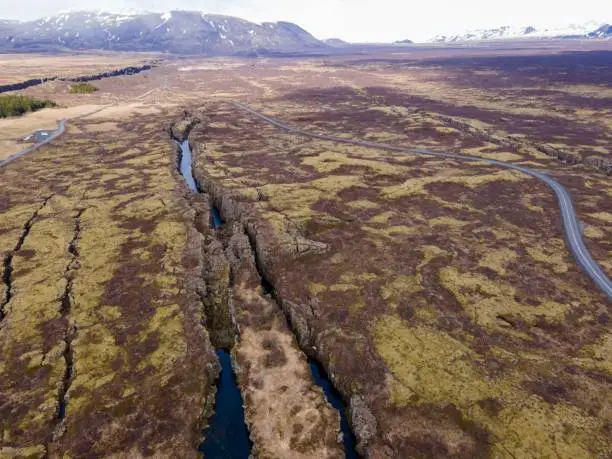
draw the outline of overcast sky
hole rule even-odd
[[[582,0],[578,1],[544,0],[425,0],[411,2],[403,0],[71,0],[0,0],[0,17],[10,19],[34,19],[55,14],[61,10],[102,9],[106,10],[139,9],[162,12],[174,9],[192,10],[233,15],[257,22],[283,20],[297,23],[319,38],[337,37],[351,41],[390,41],[402,39],[425,40],[439,33],[458,33],[471,28],[511,25],[563,25],[593,20],[612,21],[612,0]]]

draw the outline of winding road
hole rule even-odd
[[[612,300],[612,281],[594,259],[588,250],[583,240],[579,221],[569,191],[558,182],[546,174],[533,169],[502,161],[480,157],[458,154],[431,151],[426,149],[415,149],[368,141],[350,139],[319,133],[311,132],[289,126],[273,118],[267,116],[242,103],[232,101],[231,104],[282,130],[295,134],[317,139],[391,151],[448,158],[463,161],[473,161],[484,162],[523,173],[543,182],[554,191],[561,211],[561,216],[565,232],[567,245],[580,267],[607,296]]]

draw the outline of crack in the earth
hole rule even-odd
[[[311,342],[304,346],[297,328],[293,320],[289,311],[283,306],[283,302],[270,278],[267,275],[263,263],[258,253],[257,246],[257,238],[255,234],[248,229],[248,225],[244,225],[243,229],[246,233],[264,294],[278,307],[284,316],[289,330],[292,332],[300,349],[308,358],[309,363],[316,366],[323,375],[322,379],[327,380],[332,391],[337,393],[338,397],[344,404],[348,405],[343,394],[338,390],[333,381],[329,376],[323,364],[319,361]],[[325,394],[326,399],[331,406],[338,411],[341,419],[341,424],[345,422],[347,433],[353,438],[344,444],[346,457],[359,457],[358,453],[354,450],[355,446],[355,435],[349,420],[347,411],[344,406],[335,405],[321,383],[314,374],[312,369],[314,382],[322,388]],[[315,312],[311,304],[306,304],[314,318]],[[310,336],[307,340],[311,340]]]
[[[63,355],[66,367],[63,379],[63,383],[58,395],[58,409],[56,417],[57,422],[60,423],[66,418],[67,397],[73,378],[74,355],[72,343],[76,336],[77,332],[77,325],[70,323],[70,316],[72,309],[74,276],[76,271],[79,267],[79,257],[80,255],[78,247],[81,235],[81,217],[86,209],[79,209],[75,217],[75,221],[73,237],[68,247],[68,251],[72,257],[66,268],[65,277],[67,281],[65,289],[61,299],[61,303],[60,310],[62,318],[66,323],[66,330],[64,338],[64,350]]]
[[[218,227],[214,214],[214,208],[209,196],[205,192],[200,183],[193,174],[193,163],[192,161],[190,177],[195,185],[195,189],[187,184],[195,196],[199,196],[205,199],[189,199],[188,203],[194,212],[193,226],[200,236],[201,244],[200,265],[202,269],[200,276],[200,282],[196,289],[196,293],[200,303],[201,323],[208,333],[211,344],[216,348],[219,364],[223,367],[222,355],[226,355],[231,363],[231,357],[227,353],[235,343],[235,337],[239,332],[237,324],[234,319],[228,295],[232,282],[230,275],[225,279],[211,279],[206,273],[215,272],[215,261],[220,256],[224,257],[224,246],[216,231]],[[224,426],[210,427],[215,425],[214,413],[218,408],[219,401],[215,395],[214,405],[210,406],[206,404],[201,417],[210,421],[204,440],[197,449],[207,455],[209,448],[213,451],[220,447],[214,444],[227,434],[215,430],[224,429]],[[171,127],[171,137],[178,145],[177,164],[177,171],[188,181],[188,177],[184,175],[182,166],[184,151],[182,142]],[[222,311],[216,310],[218,306],[225,306],[232,326],[227,328],[228,323],[222,318],[220,323],[216,323]],[[222,372],[231,372],[234,385],[242,398],[242,392],[238,387],[235,374],[230,364],[230,368],[224,368]],[[248,443],[248,453],[244,456],[249,455],[252,448],[243,412],[242,419]],[[222,373],[218,373],[215,384],[218,392],[222,389]],[[187,126],[186,130],[181,137],[187,139],[190,131],[199,120]],[[222,291],[226,292],[225,301],[221,300],[221,305],[215,303],[216,294],[223,295]],[[209,217],[208,226],[204,226],[203,218],[207,213]],[[209,207],[204,212],[198,208],[201,203]],[[237,431],[232,431],[231,435],[235,435]],[[217,286],[217,281],[224,284]],[[228,437],[228,441],[235,441]],[[204,200],[208,203],[199,202]]]
[[[308,342],[302,342],[298,328],[294,322],[291,312],[285,306],[268,274],[264,263],[258,251],[258,242],[256,232],[246,223],[241,218],[225,219],[226,224],[234,221],[240,224],[248,239],[249,245],[252,252],[256,270],[259,277],[263,295],[267,297],[278,307],[285,317],[289,330],[293,333],[302,352],[309,357],[309,361],[319,365],[325,370],[323,366],[316,360],[316,354],[310,342],[311,337],[303,337]],[[202,194],[208,195],[212,207],[213,205],[219,204],[223,201],[216,190],[212,187],[210,182],[197,180],[203,178],[194,176],[193,178],[198,181],[197,191]],[[346,407],[339,408],[333,405],[326,392],[326,398],[339,412],[341,419],[346,417]],[[299,243],[294,234],[296,255],[300,255]],[[350,421],[346,419],[347,430],[354,439],[354,434],[351,430]],[[312,304],[308,304],[307,306],[312,316],[316,316]],[[258,190],[258,201],[265,200],[266,196]],[[358,457],[354,450],[354,446],[348,446],[351,448],[350,457]],[[328,378],[330,386],[337,392],[337,390],[333,385],[332,380]],[[233,287],[233,279],[230,279],[229,289]],[[214,158],[207,157],[205,158],[214,163]],[[292,221],[286,216],[285,216],[290,223]],[[223,207],[220,204],[217,208]],[[179,155],[178,160],[182,160]],[[339,399],[344,398],[339,395]],[[313,378],[316,378],[313,372]]]
[[[0,323],[5,317],[5,307],[11,300],[14,295],[13,288],[13,281],[12,277],[13,271],[13,260],[15,255],[23,246],[31,230],[34,223],[40,212],[54,195],[53,193],[43,200],[42,204],[38,207],[29,219],[25,223],[18,241],[13,250],[7,253],[3,261],[3,265],[4,271],[3,276],[3,280],[6,289],[5,296],[0,303]]]

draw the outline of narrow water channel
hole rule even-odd
[[[341,395],[335,387],[322,365],[314,359],[308,357],[308,362],[315,384],[321,387],[328,402],[332,407],[338,411],[341,423],[341,431],[343,435],[343,444],[345,452],[345,458],[350,459],[358,459],[360,457],[356,450],[356,438],[350,426],[347,416],[347,408]],[[261,266],[257,262],[257,269],[261,279],[261,286],[264,294],[269,295],[271,299],[279,303],[274,287],[265,275]],[[291,319],[286,315],[287,325],[292,329]]]
[[[350,427],[346,413],[346,406],[340,394],[333,385],[329,377],[320,363],[312,359],[309,359],[309,364],[315,383],[322,388],[328,402],[339,412],[341,420],[341,431],[343,435],[343,441],[345,453],[345,458],[350,459],[358,459],[359,457],[356,451],[356,439]]]
[[[252,445],[244,419],[244,412],[242,399],[231,364],[231,354],[225,349],[217,349],[216,352],[222,367],[221,375],[219,380],[215,402],[215,413],[209,421],[209,425],[205,431],[205,440],[199,448],[206,458],[246,459],[251,455]],[[322,388],[328,402],[339,412],[346,459],[358,459],[360,455],[356,453],[356,438],[351,430],[346,414],[346,406],[340,394],[335,388],[323,367],[316,360],[309,359],[309,364],[315,383]],[[199,192],[196,182],[193,176],[192,155],[188,140],[180,144],[181,152],[179,169],[191,191]],[[213,229],[218,229],[225,223],[222,218],[217,207],[212,207],[210,224]],[[274,296],[274,288],[260,272],[264,293]]]
[[[183,176],[188,187],[192,192],[198,192],[197,186],[193,174],[192,156],[189,142],[190,141],[186,140],[180,144],[181,152],[179,170],[182,176]]]
[[[205,458],[247,459],[251,453],[252,445],[249,437],[249,433],[244,421],[244,413],[241,395],[233,372],[230,353],[223,349],[217,349],[216,352],[222,367],[215,403],[215,413],[209,421],[209,425],[205,431],[205,440],[200,446],[199,450],[203,453]]]
[[[217,207],[212,207],[211,214],[211,226],[214,230],[219,228],[225,223],[221,217],[219,210]]]
[[[347,408],[341,395],[332,382],[324,368],[319,362],[312,358],[308,358],[308,362],[315,384],[322,388],[327,401],[332,407],[338,411],[341,423],[340,425],[343,436],[343,444],[345,452],[345,458],[350,459],[359,459],[360,457],[356,450],[357,440],[350,426],[347,415]],[[276,301],[275,292],[273,286],[263,274],[260,267],[258,265],[258,271],[261,277],[261,285],[264,293]],[[291,321],[287,316],[288,325],[291,329]]]
[[[231,355],[227,349],[217,349],[216,353],[222,368],[218,383],[213,416],[209,420],[209,426],[204,430],[205,438],[199,449],[207,459],[248,459],[251,453],[252,446],[245,420],[242,398],[232,366]],[[179,169],[181,174],[184,178],[189,189],[193,192],[199,192],[193,174],[192,155],[188,140],[180,143],[181,151]],[[212,207],[210,227],[217,230],[224,223],[217,208]]]

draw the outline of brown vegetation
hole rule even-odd
[[[592,372],[601,367],[596,357],[590,361],[585,349],[605,341],[605,325],[597,319],[608,310],[609,300],[595,289],[576,266],[564,244],[554,198],[545,186],[527,177],[485,165],[468,165],[431,158],[420,158],[299,137],[277,130],[226,104],[210,104],[200,109],[206,122],[196,126],[190,137],[197,146],[197,175],[229,221],[240,222],[256,241],[259,260],[296,332],[302,347],[322,361],[347,399],[373,415],[377,429],[363,427],[358,415],[353,428],[361,433],[361,451],[375,457],[447,455],[472,457],[480,455],[526,455],[535,450],[565,457],[606,456],[607,402],[597,404],[589,393],[605,393],[610,385]],[[351,122],[325,118],[330,111],[318,111],[319,128],[325,124],[327,133],[351,132]],[[299,110],[280,101],[284,115],[289,119]],[[489,406],[492,399],[496,409],[475,410],[474,406]]]
[[[0,247],[4,259],[11,256],[10,271],[5,262],[2,308],[4,312],[0,330],[1,358],[0,407],[2,454],[6,456],[32,455],[49,457],[120,454],[195,457],[202,416],[214,398],[213,383],[218,369],[206,331],[200,326],[202,311],[194,289],[200,266],[200,242],[191,224],[193,217],[176,176],[173,151],[163,130],[136,117],[124,119],[109,139],[107,130],[87,129],[96,123],[73,121],[66,136],[47,147],[1,169],[3,189]]]
[[[522,44],[521,48],[427,49],[394,54],[373,47],[362,54],[305,60],[184,59],[165,63],[147,74],[101,80],[87,107],[67,83],[55,82],[27,89],[28,96],[55,100],[71,114],[45,110],[1,123],[8,149],[18,147],[17,140],[39,128],[54,128],[57,118],[73,118],[63,138],[0,169],[0,255],[3,259],[0,308],[0,457],[82,457],[87,455],[196,457],[203,416],[210,413],[218,369],[211,346],[234,346],[232,351],[256,453],[269,456],[334,457],[342,454],[337,439],[338,418],[310,379],[304,353],[320,361],[350,406],[350,418],[362,453],[370,457],[608,457],[611,420],[610,303],[578,268],[566,248],[554,195],[539,181],[487,165],[414,156],[300,137],[265,124],[218,99],[237,99],[295,126],[340,136],[496,158],[546,170],[571,191],[590,250],[608,273],[612,273],[612,189],[608,175],[591,165],[610,158],[609,54],[561,54],[568,45],[548,41],[549,51]],[[191,132],[197,178],[207,195],[189,197],[176,168],[176,152],[166,129],[176,121],[174,135],[181,138]],[[209,198],[229,223],[217,235],[208,230]],[[540,147],[573,154],[581,160],[561,162]],[[569,72],[576,62],[584,63],[584,72]]]

